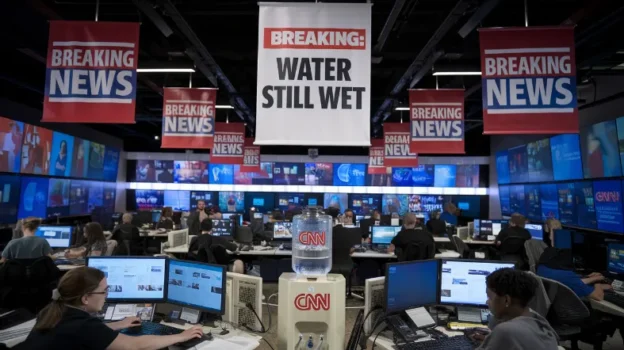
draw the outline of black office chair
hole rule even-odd
[[[112,234],[112,239],[117,241],[117,248],[113,254],[119,256],[130,256],[145,255],[145,248],[144,243],[136,226],[131,227],[120,227],[116,228]]]
[[[60,271],[49,256],[45,256],[37,259],[12,259],[5,262],[0,268],[0,308],[15,309],[20,308],[24,308],[35,314],[36,314],[50,302],[52,296],[52,292],[57,282],[61,275]]]
[[[524,270],[528,270],[528,266],[526,254],[524,244],[526,240],[522,238],[518,237],[506,237],[501,243],[499,250],[499,254],[500,260],[507,261],[515,262],[517,269]]]
[[[456,250],[460,255],[461,258],[469,258],[471,253],[471,249],[469,247],[462,239],[455,235],[454,235],[450,237],[451,242],[454,246]]]
[[[332,244],[332,268],[331,273],[342,274],[346,280],[348,293],[350,293],[352,285],[352,276],[355,266],[349,252],[353,246],[361,243],[362,234],[359,228],[346,228],[342,226],[336,226],[333,231]]]

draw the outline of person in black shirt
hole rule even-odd
[[[446,222],[442,219],[440,219],[440,210],[436,210],[431,213],[431,217],[430,220],[426,223],[426,227],[428,231],[434,235],[444,235],[446,232]]]
[[[526,220],[524,216],[518,213],[514,213],[511,217],[508,227],[500,231],[495,240],[496,246],[500,249],[502,244],[506,238],[511,237],[518,237],[526,241],[532,239],[530,232],[524,228],[526,223]]]
[[[380,210],[377,209],[373,210],[372,215],[370,218],[361,220],[360,223],[360,229],[362,233],[362,237],[363,241],[369,241],[371,230],[371,226],[376,226],[380,225],[381,219],[381,215]]]
[[[141,320],[137,317],[130,317],[118,322],[104,323],[99,319],[89,314],[101,311],[108,293],[108,284],[104,273],[98,269],[87,267],[80,267],[67,272],[61,279],[52,301],[39,314],[35,325],[25,341],[16,349],[40,350],[46,349],[81,350],[120,350],[133,349],[154,350],[163,348],[195,338],[200,338],[203,334],[202,328],[198,326],[193,327],[177,335],[157,336],[153,335],[139,336],[129,336],[117,332],[125,328],[140,326]]]
[[[435,255],[435,244],[433,236],[425,230],[416,227],[417,221],[416,215],[413,213],[407,213],[403,219],[403,228],[392,240],[388,252],[391,253],[398,249],[397,255],[405,251],[408,246],[412,244],[426,245],[431,247],[431,255]]]
[[[219,245],[230,251],[236,251],[238,246],[222,237],[216,236],[212,236],[212,232],[213,224],[212,219],[206,219],[201,222],[201,235],[192,239],[189,248],[189,252],[196,254],[201,247],[211,249],[213,247]],[[218,264],[224,265],[228,265],[230,271],[243,274],[246,272],[242,261],[237,259],[232,260],[230,256],[222,257],[216,256]]]

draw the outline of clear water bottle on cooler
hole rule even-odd
[[[317,276],[328,274],[332,267],[332,217],[323,213],[319,207],[306,207],[301,215],[297,215],[293,218],[292,233],[292,268],[298,275]]]

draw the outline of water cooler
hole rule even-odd
[[[331,256],[332,219],[315,208],[306,208],[302,215],[295,216],[292,227],[293,241],[293,270],[297,273],[283,273],[279,279],[278,292],[278,350],[324,350],[343,349],[345,341],[345,305],[346,285],[345,278],[341,275],[328,273],[332,267]]]

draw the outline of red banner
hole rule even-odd
[[[135,109],[136,91],[139,32],[139,23],[68,21],[51,21],[48,46],[46,69],[46,81],[42,121],[47,122],[112,123],[116,124],[123,123],[130,124],[135,122]]]
[[[410,152],[410,123],[386,123],[383,125],[384,131],[384,165],[387,167],[414,167],[418,166],[418,161],[417,154]]]
[[[161,148],[210,149],[213,147],[213,141],[215,133],[215,111],[216,97],[218,89],[214,88],[164,88]]]
[[[464,154],[464,89],[450,89],[422,90],[409,90],[411,129],[411,136],[410,151],[414,153],[453,154]]]
[[[244,154],[243,163],[240,168],[240,172],[261,172],[261,159],[260,146],[254,145],[254,139],[250,138],[246,138],[244,145]]]
[[[579,133],[579,126],[576,87],[574,27],[529,27],[527,28],[511,28],[483,29],[479,30],[481,54],[484,134],[536,134]]]
[[[216,123],[216,125],[213,149],[211,151],[211,157],[210,162],[216,164],[244,164],[245,127],[243,123]]]
[[[369,149],[369,157],[368,174],[386,174],[387,172],[386,166],[384,164],[384,139],[371,139],[371,146]]]

